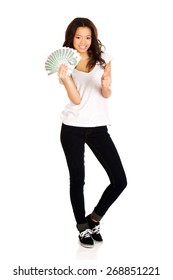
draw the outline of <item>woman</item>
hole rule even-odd
[[[67,73],[67,66],[62,64],[58,71],[58,76],[65,88],[70,102],[64,109],[61,115],[62,122],[61,135],[61,142],[65,154],[70,176],[70,194],[71,202],[79,234],[79,243],[85,247],[93,247],[94,241],[103,241],[102,237],[100,233],[100,221],[109,208],[118,197],[127,185],[126,176],[120,158],[113,142],[108,132],[107,127],[110,123],[107,108],[107,98],[111,96],[111,56],[102,51],[103,46],[98,38],[97,30],[92,21],[86,18],[75,18],[68,26],[66,30],[65,37],[64,47],[69,47],[75,49],[80,53],[81,59],[76,67],[73,71],[71,77]],[[110,180],[110,184],[103,193],[98,203],[90,215],[85,216],[84,193],[85,168],[84,164],[85,144],[87,144],[90,148],[107,173]]]

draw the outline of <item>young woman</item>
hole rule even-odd
[[[58,76],[64,86],[70,101],[61,114],[62,123],[61,134],[61,141],[68,167],[70,176],[70,194],[71,202],[79,234],[79,242],[85,247],[93,247],[94,241],[103,241],[102,237],[100,233],[100,221],[110,207],[118,197],[127,185],[126,176],[119,156],[115,146],[108,132],[107,126],[110,124],[107,107],[107,102],[112,93],[111,88],[111,56],[102,50],[103,46],[98,38],[97,28],[92,21],[86,18],[75,18],[68,26],[65,33],[65,41],[63,46],[69,47],[75,49],[80,53],[81,59],[76,67],[73,71],[70,77],[67,73],[67,66],[61,65],[58,71]],[[84,157],[85,151],[85,144],[87,144],[103,167],[107,173],[110,183],[105,190],[97,204],[89,216],[85,215],[84,193],[85,173]]]

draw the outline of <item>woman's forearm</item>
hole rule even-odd
[[[70,76],[68,79],[66,79],[62,80],[62,82],[67,92],[67,94],[72,103],[77,104],[75,105],[79,105],[81,101],[81,99],[79,93],[73,80]]]
[[[58,70],[57,74],[61,82],[64,86],[66,90],[68,96],[71,102],[77,105],[80,104],[81,98],[80,100],[80,95],[77,89],[72,77],[67,74],[67,69],[68,69],[67,65],[63,65],[63,63]]]

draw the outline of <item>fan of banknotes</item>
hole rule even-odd
[[[48,70],[48,75],[50,75],[56,72],[59,68],[61,64],[64,64],[68,66],[67,74],[70,75],[71,75],[73,70],[76,66],[81,58],[80,54],[74,49],[72,48],[67,47],[63,47],[59,49],[50,54],[47,59],[45,63],[45,68],[47,72]]]

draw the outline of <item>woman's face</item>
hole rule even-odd
[[[80,53],[82,54],[87,52],[87,51],[90,47],[92,39],[92,36],[90,28],[86,27],[78,27],[76,31],[75,35],[73,39],[73,45],[76,50]]]

